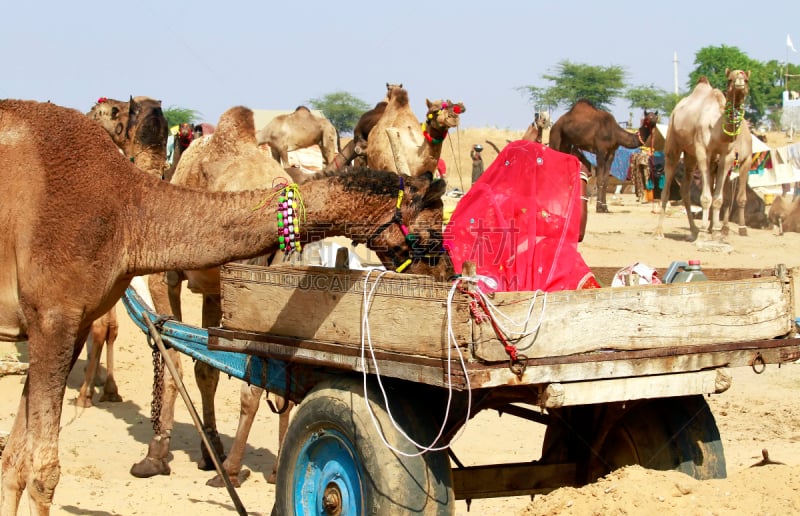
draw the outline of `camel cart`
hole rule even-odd
[[[455,500],[545,493],[563,486],[581,486],[623,465],[637,464],[656,469],[677,469],[699,479],[726,477],[726,463],[717,425],[704,397],[729,389],[732,367],[752,368],[754,372],[800,359],[800,339],[796,338],[799,269],[776,268],[754,276],[753,271],[706,269],[707,281],[544,293],[508,292],[485,295],[468,274],[453,283],[435,282],[424,276],[307,266],[261,266],[230,264],[222,267],[222,325],[207,331],[168,320],[159,330],[166,343],[235,377],[284,395],[297,403],[279,458],[275,514],[454,514]],[[545,425],[541,458],[530,462],[464,466],[448,445],[478,412],[490,409]],[[131,316],[144,329],[143,317],[157,318],[130,288],[123,299]]]

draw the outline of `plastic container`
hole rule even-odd
[[[663,283],[676,283],[698,281],[703,281],[708,279],[702,270],[700,260],[689,260],[688,262],[682,261],[676,261],[672,262],[664,276]]]

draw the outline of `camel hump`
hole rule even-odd
[[[219,122],[214,134],[214,141],[218,142],[222,140],[232,142],[255,141],[255,129],[253,112],[249,108],[242,106],[237,106],[229,109],[221,115]]]
[[[295,112],[305,111],[306,112],[311,113],[311,112],[308,107],[307,107],[304,105],[299,105],[295,110]]]
[[[710,85],[710,82],[706,76],[702,76],[698,79],[697,83],[698,85],[701,84],[705,84]]]

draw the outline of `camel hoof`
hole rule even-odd
[[[739,227],[739,235],[742,236],[747,236],[748,232],[747,233],[747,228],[742,226],[743,227]]]
[[[216,430],[206,429],[208,439],[216,452],[221,464],[226,458],[224,448],[218,433]],[[201,454],[201,458],[198,462],[197,468],[204,471],[211,471],[216,469],[210,453],[202,440],[200,441]]]
[[[118,403],[124,401],[118,393],[108,393],[104,392],[101,396],[99,400],[99,401],[103,402],[107,401],[110,402],[114,402]]]
[[[158,459],[151,457],[145,457],[142,461],[133,465],[130,471],[131,475],[138,478],[149,478],[158,475],[169,475],[171,472],[170,467],[164,459]]]
[[[89,408],[93,407],[93,403],[91,397],[81,397],[79,396],[72,401],[72,404],[78,407],[85,408]]]
[[[596,213],[609,213],[609,209],[608,209],[607,205],[601,204],[597,204],[596,209]]]
[[[241,471],[235,475],[229,475],[229,479],[232,486],[237,488],[248,479],[250,475],[250,471],[245,469]],[[219,474],[207,481],[206,485],[212,487],[221,488],[226,487],[222,478]]]

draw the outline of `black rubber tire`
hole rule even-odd
[[[651,400],[639,404],[615,424],[606,435],[600,453],[606,472],[630,464],[637,464],[650,469],[680,471],[700,480],[726,478],[726,465],[723,448],[716,422],[703,395]]]
[[[283,516],[319,513],[320,498],[327,490],[322,487],[341,482],[333,491],[335,500],[349,500],[349,507],[358,506],[353,512],[368,515],[415,515],[448,516],[456,513],[450,464],[446,451],[431,452],[415,457],[405,457],[394,452],[383,443],[365,406],[363,378],[356,376],[333,379],[320,384],[298,405],[289,427],[278,459],[275,514]],[[429,445],[438,428],[420,402],[424,398],[412,398],[406,390],[392,389],[387,386],[392,416],[406,434],[421,444]],[[406,440],[392,424],[386,411],[383,397],[373,384],[369,381],[368,396],[372,410],[387,441],[405,453],[416,453],[417,449]],[[325,469],[337,470],[326,480],[320,480]]]
[[[703,395],[665,398],[625,403],[615,403],[570,407],[553,411],[553,422],[546,431],[542,456],[546,462],[575,462],[578,467],[576,484],[591,482],[623,466],[637,464],[650,469],[680,471],[700,480],[726,477],[726,465],[723,448],[716,422]]]

